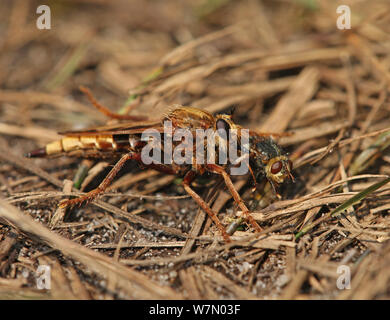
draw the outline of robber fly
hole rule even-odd
[[[183,177],[182,183],[185,190],[210,217],[221,233],[226,242],[230,241],[229,235],[217,216],[208,205],[191,186],[191,182],[198,176],[207,172],[222,176],[225,183],[235,201],[242,211],[245,218],[257,232],[261,231],[260,227],[250,214],[248,209],[233,184],[227,170],[231,163],[221,164],[217,163],[207,164],[209,163],[200,164],[193,160],[191,164],[161,163],[144,164],[141,154],[147,142],[140,138],[146,129],[155,129],[163,135],[163,122],[169,120],[172,124],[173,130],[182,129],[188,129],[192,130],[201,129],[222,130],[227,132],[232,129],[239,131],[243,128],[233,122],[231,114],[221,114],[214,116],[208,112],[197,108],[178,106],[173,109],[159,121],[147,121],[139,117],[114,114],[96,101],[88,89],[82,87],[81,90],[86,94],[93,105],[100,111],[112,118],[130,121],[98,127],[89,130],[64,132],[64,138],[48,144],[44,147],[28,153],[26,157],[53,157],[62,155],[75,157],[105,159],[120,158],[97,188],[77,198],[65,201],[60,204],[61,207],[80,205],[85,202],[89,202],[104,192],[127,161],[135,160],[145,166],[165,173],[177,175]],[[292,164],[288,157],[272,139],[270,135],[249,131],[249,170],[256,184],[262,177],[266,177],[276,193],[276,188],[288,178],[294,179],[291,173]]]

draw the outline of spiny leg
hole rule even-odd
[[[192,189],[190,185],[191,181],[195,178],[196,173],[193,171],[189,171],[185,176],[183,180],[183,186],[186,191],[197,203],[209,216],[215,224],[222,234],[223,237],[226,242],[231,242],[230,238],[226,231],[226,230],[222,224],[217,216],[203,199]]]
[[[79,88],[80,92],[81,91],[86,95],[92,104],[95,108],[106,116],[113,119],[123,120],[142,121],[146,120],[149,118],[143,116],[139,116],[123,115],[111,112],[108,108],[102,105],[96,100],[91,92],[88,88],[81,86]]]
[[[276,138],[287,137],[293,135],[293,133],[291,132],[274,133],[270,132],[259,132],[254,130],[250,130],[250,135],[255,135],[261,137],[267,137],[274,136]]]
[[[221,175],[224,179],[225,183],[233,197],[235,201],[241,209],[242,210],[245,217],[247,219],[257,232],[259,232],[262,230],[261,228],[254,219],[249,213],[249,210],[234,186],[232,181],[227,173],[224,169],[223,167],[213,164],[206,165],[210,171],[214,172]]]
[[[68,207],[66,206],[72,207],[76,205],[80,205],[85,202],[89,202],[91,201],[104,192],[114,179],[117,174],[127,161],[134,159],[139,161],[140,156],[139,154],[127,153],[119,160],[100,184],[97,188],[77,198],[71,200],[67,200],[60,203],[60,207]]]

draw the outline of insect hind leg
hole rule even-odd
[[[82,92],[86,95],[91,103],[95,108],[106,116],[113,119],[121,120],[142,121],[146,120],[149,118],[143,116],[139,116],[123,115],[111,112],[108,108],[102,105],[95,99],[93,95],[89,89],[83,86],[80,86],[79,89]]]
[[[121,158],[114,166],[98,187],[83,195],[74,199],[64,201],[60,203],[60,208],[67,207],[73,207],[77,205],[80,206],[84,203],[87,203],[93,200],[104,192],[114,179],[126,162],[130,160],[139,160],[141,154],[133,153],[127,153],[121,157]]]

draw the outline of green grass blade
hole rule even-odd
[[[305,234],[314,227],[327,219],[335,216],[339,214],[351,206],[359,202],[368,196],[368,195],[390,182],[390,177],[372,185],[354,196],[345,202],[323,217],[317,220],[309,225],[305,227],[299,232],[295,235],[295,239],[299,238]]]

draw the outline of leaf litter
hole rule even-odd
[[[9,1],[1,12],[0,76],[0,298],[32,299],[388,299],[390,290],[389,258],[390,254],[389,150],[390,108],[388,93],[390,81],[388,48],[390,43],[389,7],[387,1],[349,1],[354,26],[349,30],[336,29],[337,1],[296,2],[255,0],[222,1],[217,5],[211,0],[165,1],[58,1],[53,9],[56,28],[40,31],[35,26],[37,1]],[[276,199],[264,184],[264,192],[252,193],[249,177],[235,179],[233,183],[253,209],[252,214],[264,230],[256,234],[245,224],[239,223],[233,237],[234,244],[225,244],[214,225],[186,194],[175,178],[130,163],[107,193],[87,206],[64,212],[58,209],[59,200],[95,188],[111,163],[83,162],[84,169],[76,176],[79,159],[24,159],[23,154],[57,137],[57,132],[104,124],[107,120],[92,108],[78,89],[80,85],[90,88],[100,102],[115,112],[158,118],[173,104],[190,105],[215,113],[226,112],[235,107],[234,121],[250,129],[287,134],[277,139],[294,160],[295,184],[287,184],[281,189],[282,200]],[[224,188],[212,179],[195,183],[226,226],[238,220],[241,214]],[[53,285],[51,290],[37,290],[34,271],[42,264],[51,265]],[[349,266],[352,277],[350,291],[337,288],[339,265]]]

